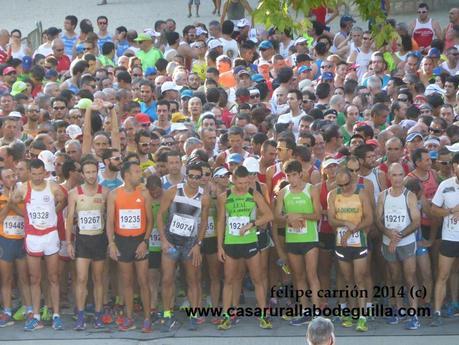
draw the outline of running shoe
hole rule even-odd
[[[152,330],[152,325],[151,320],[144,320],[142,329],[142,333],[152,333],[153,329]]]
[[[11,315],[5,313],[1,313],[0,316],[0,328],[2,328],[14,325],[14,321],[11,316]]]
[[[103,322],[102,318],[103,316],[101,312],[96,312],[95,315],[93,323],[94,328],[97,329],[101,329],[105,328],[104,322]]]
[[[360,318],[359,319],[357,323],[356,330],[356,331],[361,332],[366,332],[368,331],[368,327],[366,318],[362,317]]]
[[[410,321],[406,323],[405,328],[405,329],[410,330],[415,330],[420,328],[421,326],[420,322],[417,316],[413,316],[410,320]]]
[[[60,316],[55,316],[52,321],[52,328],[55,330],[63,330],[63,324],[61,319]]]
[[[236,325],[239,324],[239,323],[241,320],[242,319],[236,316],[237,315],[233,315],[230,317],[232,325]]]
[[[439,312],[435,312],[432,318],[432,322],[430,324],[431,327],[438,327],[442,325],[443,324],[443,320],[441,318],[441,314]]]
[[[44,328],[44,326],[42,322],[35,318],[30,318],[26,320],[24,328],[25,331],[33,331]]]
[[[213,317],[211,320],[211,323],[214,325],[219,325],[221,321],[221,319],[217,317]]]
[[[189,319],[188,326],[188,330],[191,331],[196,331],[198,328],[197,318],[193,317],[190,317]]]
[[[48,307],[47,306],[43,306],[40,310],[40,316],[42,321],[51,321],[52,317],[52,313]]]
[[[78,331],[82,331],[86,329],[85,317],[84,316],[83,312],[79,312],[78,315],[74,328],[74,330]]]
[[[259,327],[263,329],[272,329],[272,324],[269,318],[267,317],[260,317],[259,320]]]
[[[341,325],[346,328],[350,328],[353,327],[353,321],[351,317],[349,316],[344,316],[343,318],[342,316],[342,321]]]
[[[197,325],[201,325],[205,323],[206,322],[206,318],[203,316],[199,317],[197,317],[196,320]]]
[[[179,308],[179,310],[184,311],[190,308],[190,304],[188,300],[189,299],[185,299],[182,303]]]
[[[167,317],[162,319],[160,332],[163,333],[170,332],[174,326],[176,322],[176,320],[172,317]]]
[[[134,330],[136,327],[132,318],[128,318],[126,317],[121,325],[118,326],[119,331],[123,331],[124,332],[132,330]]]
[[[102,317],[101,316],[101,321],[106,325],[113,323],[113,317],[111,313],[111,310],[109,306],[104,306],[104,311]]]
[[[299,317],[298,317],[291,320],[289,323],[292,326],[300,326],[305,325],[311,321],[311,317],[304,315]]]
[[[15,313],[13,315],[13,319],[17,321],[24,321],[26,318],[26,308],[23,304],[19,309],[17,309]]]
[[[220,324],[217,327],[218,330],[228,330],[233,327],[232,326],[233,324],[231,318],[227,317],[223,317],[221,320]]]

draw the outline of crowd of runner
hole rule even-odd
[[[135,316],[142,321],[142,332],[152,332],[152,323],[159,318],[161,331],[169,332],[177,322],[174,306],[180,295],[186,295],[182,308],[223,306],[224,310],[241,305],[248,291],[253,288],[258,308],[287,304],[370,308],[376,302],[392,306],[395,313],[384,321],[394,325],[404,321],[401,308],[422,306],[432,309],[431,326],[441,326],[443,318],[459,312],[459,220],[459,7],[449,10],[449,24],[443,28],[430,16],[428,4],[418,5],[418,18],[411,23],[391,21],[400,37],[376,49],[371,31],[354,25],[353,17],[340,16],[338,33],[330,32],[326,25],[339,14],[321,7],[313,11],[313,26],[303,35],[253,27],[246,17],[251,8],[232,0],[220,21],[187,25],[180,34],[173,19],[158,20],[153,28],[138,32],[123,27],[111,28],[107,16],[98,16],[95,29],[90,20],[66,16],[63,31],[52,26],[43,33],[43,43],[34,51],[22,41],[20,30],[0,30],[0,181],[0,227],[1,327],[12,326],[16,320],[24,320],[26,332],[44,328],[43,321],[52,321],[53,329],[62,330],[61,307],[74,309],[75,324],[64,327],[84,331],[90,313],[94,329],[116,322],[121,332],[135,329]],[[394,299],[319,297],[318,290],[355,289],[373,291],[373,286],[394,287]],[[204,322],[211,322],[224,331],[236,325],[241,319],[225,312],[222,318],[205,318],[192,314],[187,327],[194,331]],[[295,289],[312,290],[312,297],[295,300],[273,298],[268,291],[292,283]],[[344,316],[338,321],[344,326],[367,332],[369,315],[362,315],[356,320]],[[424,287],[424,298],[402,298],[401,288]],[[296,327],[310,322],[310,315],[283,319]],[[413,315],[402,325],[408,329],[420,328],[419,316]],[[258,321],[261,328],[273,328],[270,314],[261,314]]]

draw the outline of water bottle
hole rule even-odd
[[[290,269],[287,263],[283,260],[279,258],[276,262],[277,265],[282,268],[282,269],[286,274],[290,275],[291,273]]]
[[[178,259],[179,253],[175,247],[170,247],[167,251],[167,253],[170,257],[171,259],[176,260]]]

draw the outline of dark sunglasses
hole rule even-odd
[[[446,165],[444,166],[450,165],[451,162],[449,161],[441,161],[437,160],[436,162],[442,165]]]
[[[202,177],[202,175],[196,175],[191,174],[187,175],[188,178],[194,180],[200,180]]]
[[[440,133],[443,131],[441,129],[437,129],[429,127],[429,131],[435,133]]]
[[[53,107],[54,110],[63,110],[67,108],[64,106],[60,107]]]

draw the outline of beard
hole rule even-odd
[[[112,163],[109,163],[109,167],[108,165],[109,170],[113,171],[117,171],[116,172],[121,170],[121,167],[117,165],[113,165]]]

